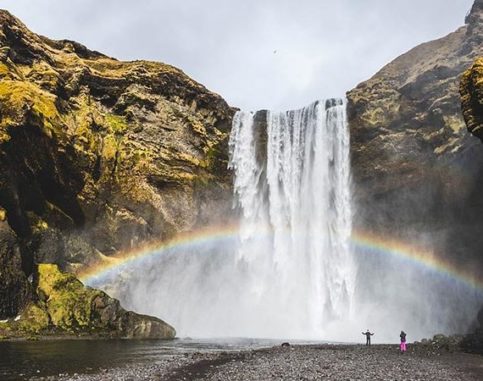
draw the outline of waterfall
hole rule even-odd
[[[255,113],[239,112],[235,115],[229,143],[230,153],[229,165],[234,175],[234,200],[240,223],[238,236],[222,240],[209,240],[164,250],[158,255],[148,256],[113,273],[110,279],[95,285],[118,297],[127,308],[161,317],[174,326],[180,337],[233,337],[349,340],[352,336],[344,323],[349,320],[355,279],[349,242],[351,231],[351,216],[349,138],[344,102],[340,100],[318,101],[300,110],[280,113],[261,111]]]
[[[276,337],[285,335],[314,338],[323,336],[328,323],[335,319],[348,318],[353,292],[354,272],[350,248],[351,218],[349,135],[343,101],[331,99],[324,102],[318,101],[303,109],[279,113],[269,112],[250,113],[241,111],[235,115],[230,140],[230,167],[234,172],[234,193],[241,216],[240,244],[237,257],[238,266],[245,269],[245,292],[249,292],[252,310],[259,318],[261,324],[269,324]]]
[[[128,261],[90,285],[100,287],[119,299],[127,309],[160,317],[175,327],[179,337],[208,338],[225,338],[229,337],[359,341],[361,330],[368,328],[375,331],[377,342],[393,342],[402,328],[414,338],[428,337],[438,332],[456,333],[455,328],[468,325],[477,312],[467,306],[479,306],[481,294],[458,283],[448,281],[445,276],[400,258],[398,253],[381,246],[351,244],[352,214],[348,128],[344,100],[317,101],[301,110],[282,112],[259,111],[254,113],[239,111],[234,117],[229,143],[230,158],[229,165],[233,172],[234,210],[239,220],[239,230],[219,228],[215,234],[151,252],[134,261]]]

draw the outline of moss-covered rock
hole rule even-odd
[[[40,264],[38,268],[38,280],[37,291],[40,298],[44,300],[45,305],[53,325],[61,329],[68,331],[74,331],[86,329],[91,323],[91,308],[93,299],[101,292],[88,289],[78,280],[71,274],[59,272],[57,265],[49,264]]]
[[[483,140],[483,57],[479,57],[470,68],[463,74],[460,85],[461,102],[463,113],[468,130],[473,134],[482,140]]]
[[[229,220],[231,205],[231,181],[227,166],[227,142],[233,111],[222,98],[170,65],[145,61],[122,62],[91,50],[73,41],[54,41],[35,34],[7,11],[0,11],[0,219],[13,230],[17,246],[21,248],[21,264],[22,282],[34,272],[37,263],[54,262],[63,268],[75,271],[96,262],[104,256],[130,249],[147,241],[168,238],[179,232],[195,229],[215,221]],[[72,315],[66,317],[60,308],[51,317],[60,325],[85,324],[88,309],[75,311],[68,307]],[[8,309],[8,316],[16,315],[16,307]],[[12,289],[9,285],[8,298],[12,298]],[[20,307],[26,303],[19,297]],[[68,302],[55,300],[63,306]]]
[[[56,264],[40,264],[38,269],[36,282],[36,301],[29,304],[19,316],[6,322],[0,323],[0,334],[6,337],[29,337],[37,335],[94,335],[104,337],[142,338],[173,339],[176,333],[173,327],[159,319],[126,311],[120,306],[119,302],[101,291],[84,286],[74,275],[61,272]]]
[[[30,335],[37,335],[47,332],[52,327],[50,317],[44,305],[40,304],[31,303],[23,312],[16,324],[16,329],[25,336]]]

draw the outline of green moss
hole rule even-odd
[[[198,134],[202,136],[206,136],[208,134],[204,125],[200,120],[195,117],[191,115],[188,115],[186,118],[191,126],[193,131]]]
[[[103,144],[102,157],[107,160],[113,160],[116,156],[119,146],[117,139],[113,136],[111,135],[107,135],[103,140]]]
[[[5,79],[0,82],[0,106],[4,115],[3,119],[0,126],[8,125],[16,122],[19,118],[23,116],[23,111],[26,105],[30,105],[32,111],[44,120],[45,127],[53,128],[53,123],[59,116],[58,111],[55,105],[55,96],[44,91],[34,84],[28,82]]]
[[[30,304],[25,310],[22,314],[21,318],[18,322],[18,328],[25,333],[29,333],[38,334],[48,329],[50,322],[49,316],[45,309],[35,304]]]
[[[101,293],[100,292],[86,288],[74,275],[60,272],[57,265],[49,264],[40,264],[38,270],[39,277],[38,288],[38,293],[45,295],[47,310],[50,316],[53,325],[64,330],[72,332],[89,326],[91,322],[91,312],[92,300]]]
[[[128,129],[128,125],[124,117],[112,114],[107,114],[105,117],[105,121],[107,125],[109,132],[116,134],[123,134]]]
[[[26,66],[20,66],[19,69],[22,73],[23,77],[27,79],[31,82],[34,82],[40,86],[50,91],[55,91],[57,86],[59,77],[59,73],[52,68],[49,64],[43,61],[35,61],[32,65]]]
[[[9,69],[7,65],[5,63],[1,62],[0,63],[0,76],[3,76],[8,74],[10,70]]]

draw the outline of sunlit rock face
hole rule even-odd
[[[54,41],[30,32],[21,22],[5,11],[0,11],[0,206],[6,221],[18,238],[23,269],[29,275],[35,262],[59,263],[63,268],[73,269],[98,260],[102,254],[107,255],[136,246],[142,242],[167,238],[180,231],[189,230],[214,221],[225,221],[231,206],[231,180],[227,167],[228,151],[227,144],[233,111],[222,99],[172,66],[146,61],[121,62],[71,41]]]
[[[406,239],[411,243],[419,240],[433,247],[439,254],[448,256],[456,261],[469,264],[470,270],[474,259],[483,262],[480,253],[483,246],[483,239],[480,233],[483,223],[480,210],[483,206],[479,190],[483,184],[483,151],[478,140],[467,133],[460,106],[459,91],[460,77],[483,52],[483,1],[476,1],[466,20],[467,24],[444,38],[420,45],[388,64],[372,78],[348,92],[348,115],[351,134],[353,173],[358,211],[354,226]]]
[[[233,111],[220,96],[212,93],[177,69],[165,64],[143,61],[121,62],[71,41],[53,41],[33,33],[8,12],[0,10],[0,265],[0,319],[17,316],[32,298],[31,285],[27,279],[35,270],[36,263],[57,263],[64,269],[75,270],[100,261],[105,256],[135,247],[147,241],[167,239],[180,231],[190,230],[213,222],[222,223],[231,217],[231,178],[227,169],[229,133]]]
[[[460,86],[461,100],[464,117],[469,131],[474,135],[483,140],[483,57],[479,57],[475,62],[470,69],[467,70],[462,77]]]

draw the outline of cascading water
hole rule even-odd
[[[349,142],[349,133],[346,125],[345,104],[340,100],[329,100],[325,102],[317,102],[301,110],[278,113],[267,112],[258,114],[239,112],[235,115],[230,142],[230,166],[235,172],[235,196],[241,211],[241,233],[238,260],[250,275],[245,284],[251,291],[254,312],[257,316],[271,318],[266,322],[272,325],[280,319],[275,315],[282,315],[284,323],[278,325],[280,331],[276,335],[282,337],[290,331],[294,336],[311,338],[324,336],[324,329],[330,320],[348,317],[353,291],[354,274],[349,244],[351,229],[351,216]],[[262,231],[267,237],[259,237]]]
[[[239,337],[312,339],[343,338],[347,336],[329,327],[331,322],[348,321],[355,278],[349,244],[351,225],[349,139],[344,103],[341,99],[315,103],[301,110],[276,113],[263,111],[255,113],[239,112],[235,115],[230,140],[230,166],[233,170],[236,207],[240,215],[240,234],[235,240],[211,242],[166,251],[160,256],[146,258],[136,267],[124,268],[108,282],[96,284],[120,299],[124,305],[137,311],[162,317],[176,328],[179,336],[204,337]]]

